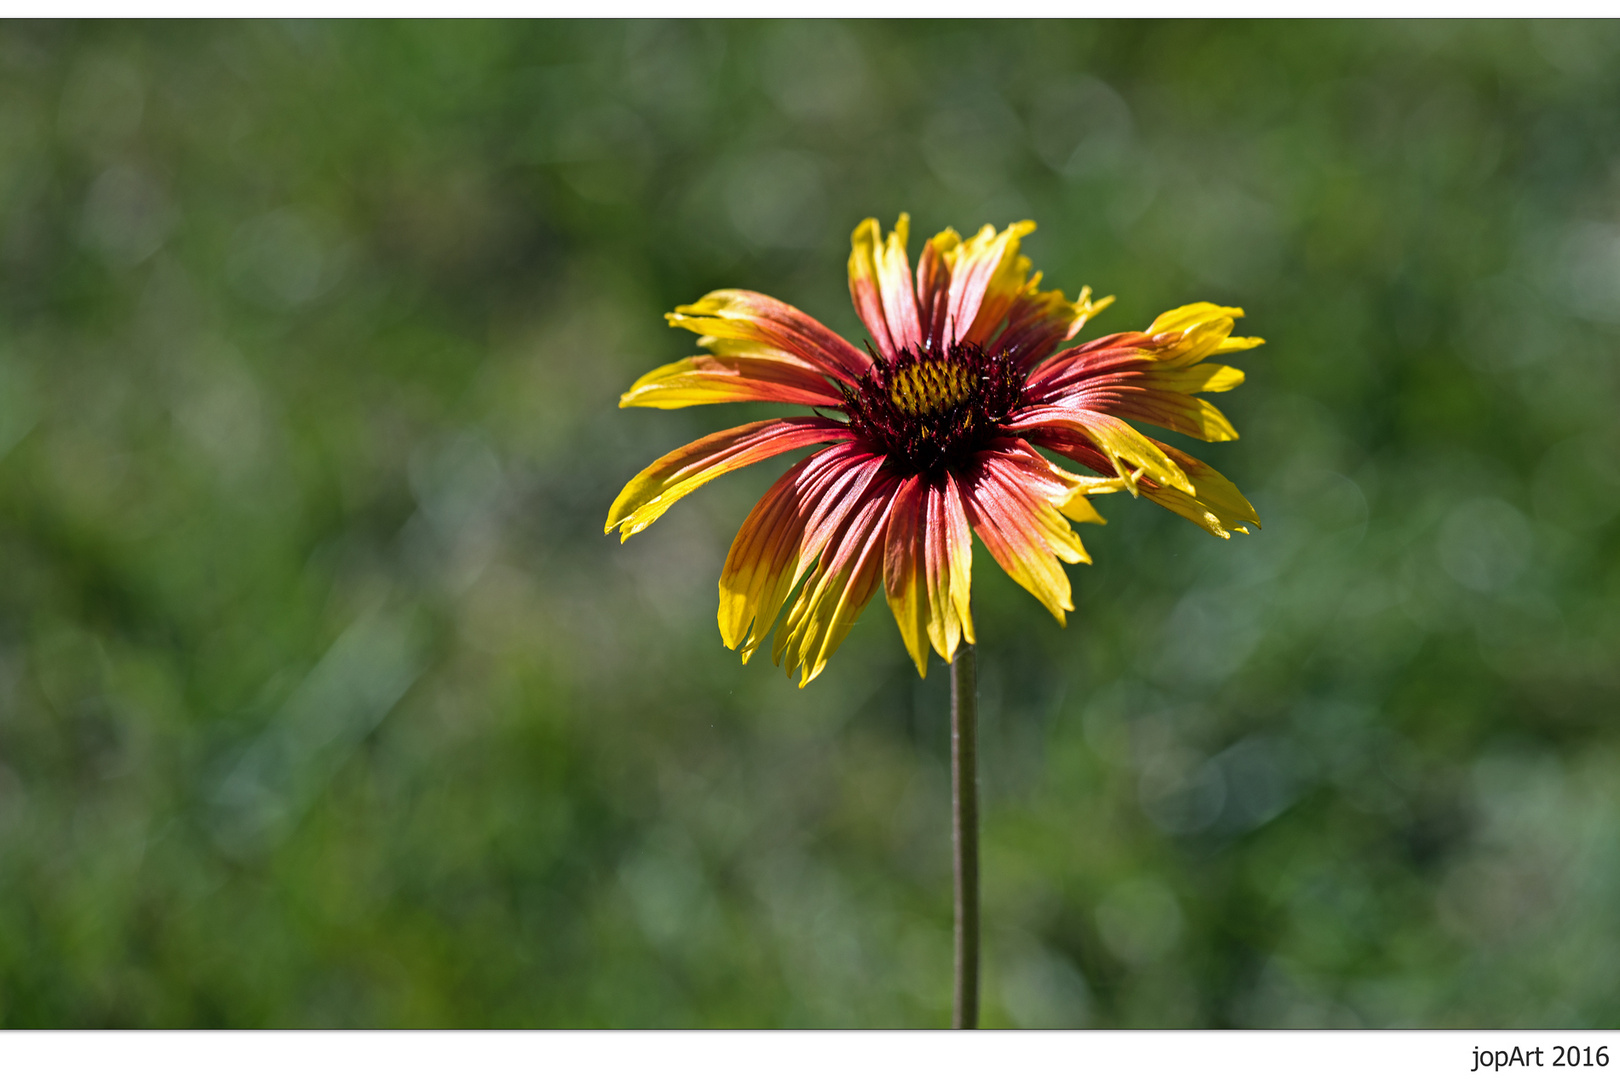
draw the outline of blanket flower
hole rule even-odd
[[[734,288],[716,291],[666,316],[671,325],[694,331],[705,353],[655,369],[631,385],[620,405],[670,409],[715,402],[760,401],[812,407],[816,414],[755,422],[708,435],[657,460],[628,483],[613,504],[604,530],[628,539],[660,517],[674,502],[718,476],[774,456],[815,446],[768,490],[741,525],[719,581],[719,626],[723,642],[749,660],[776,623],[796,585],[799,589],[773,641],[772,659],[806,684],[820,673],[876,590],[882,588],[918,672],[925,675],[929,646],[948,662],[962,640],[975,641],[970,607],[973,533],[994,559],[1061,622],[1074,607],[1064,563],[1091,562],[1070,522],[1104,523],[1089,498],[1121,490],[1146,497],[1222,538],[1260,524],[1253,508],[1229,480],[1197,458],[1139,432],[1130,422],[1146,423],[1210,442],[1238,438],[1228,419],[1202,395],[1241,384],[1244,373],[1214,358],[1262,344],[1262,338],[1231,336],[1241,309],[1197,302],[1162,314],[1146,329],[1063,347],[1113,297],[1092,301],[1089,286],[1070,302],[1060,290],[1042,291],[1019,242],[1036,227],[1027,220],[998,231],[988,224],[967,240],[949,228],[926,242],[913,272],[907,252],[908,215],[884,238],[874,218],[855,229],[848,276],[854,305],[872,338],[864,352],[788,303]],[[1091,471],[1083,475],[1058,466],[1037,447]]]

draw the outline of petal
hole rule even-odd
[[[1160,316],[1146,334],[1119,334],[1058,353],[1035,369],[1025,385],[1025,400],[1031,408],[1053,407],[1097,413],[1153,424],[1206,441],[1229,441],[1238,438],[1235,428],[1217,406],[1193,395],[1225,391],[1240,385],[1245,377],[1238,368],[1199,361],[1223,349],[1254,347],[1261,339],[1230,338],[1233,317],[1242,314],[1241,309],[1195,303]]]
[[[741,650],[745,664],[769,633],[789,593],[875,475],[883,459],[852,443],[843,443],[818,451],[792,468],[762,497],[741,527],[728,554],[719,583],[718,624],[726,647]]]
[[[858,313],[873,336],[878,352],[893,358],[901,349],[916,349],[921,335],[916,301],[906,249],[909,230],[909,215],[901,214],[886,243],[882,241],[877,219],[865,219],[853,232],[849,271],[851,296]]]
[[[961,239],[954,229],[946,229],[927,242],[919,259],[916,286],[920,325],[923,341],[931,347],[944,341],[944,331],[949,309],[949,290],[952,276],[948,261],[961,243]]]
[[[929,485],[926,477],[921,474],[904,479],[897,491],[890,516],[886,541],[884,578],[886,597],[908,651],[922,676],[926,677],[928,625],[931,613],[931,596],[927,577],[926,544],[929,528],[926,518]]]
[[[1146,332],[1162,362],[1188,366],[1213,354],[1244,350],[1264,343],[1262,338],[1231,338],[1234,319],[1244,316],[1242,308],[1217,306],[1203,301],[1168,311],[1157,317]]]
[[[1248,533],[1247,525],[1261,526],[1253,507],[1227,478],[1205,463],[1175,448],[1153,440],[1197,486],[1196,496],[1143,479],[1139,485],[1140,494],[1192,521],[1219,538],[1228,539],[1233,531]],[[1109,459],[1090,441],[1070,431],[1045,429],[1030,432],[1031,440],[1087,467],[1102,472],[1112,467]]]
[[[820,373],[823,368],[782,349],[754,340],[718,337],[706,334],[699,336],[697,344],[717,357],[743,357],[773,360],[802,367],[811,372]]]
[[[1134,332],[1111,335],[1060,351],[1047,358],[1032,371],[1026,384],[1026,400],[1053,400],[1083,383],[1106,376],[1141,371],[1153,365],[1153,357],[1144,349],[1150,342],[1146,335]]]
[[[919,346],[921,337],[920,322],[907,250],[909,227],[909,215],[902,214],[888,237],[878,265],[884,305],[889,325],[891,338],[897,347],[915,349]]]
[[[1244,371],[1231,366],[1201,363],[1190,367],[1165,371],[1153,371],[1147,384],[1157,389],[1171,390],[1189,394],[1223,392],[1233,389],[1245,381]]]
[[[1073,520],[1103,524],[1107,523],[1088,502],[1086,496],[1116,492],[1128,489],[1128,481],[1118,476],[1080,476],[1058,467],[1037,452],[1030,443],[1022,439],[1002,439],[991,442],[991,448],[1000,451],[999,463],[1020,473],[1022,483],[1047,499],[1065,515]]]
[[[1233,319],[1244,317],[1243,309],[1235,307],[1224,307],[1206,302],[1197,302],[1164,312],[1155,319],[1146,332],[1150,337],[1168,333],[1180,334],[1222,318]]]
[[[1257,336],[1251,337],[1229,337],[1220,343],[1211,351],[1211,355],[1217,355],[1239,351],[1245,351],[1265,344],[1265,339]]]
[[[1073,610],[1069,579],[1059,562],[1091,562],[1078,537],[1055,506],[1073,499],[1069,485],[1061,479],[1061,472],[1047,463],[1045,471],[1035,462],[1045,462],[1021,440],[1010,440],[980,454],[962,487],[967,517],[993,557],[1013,579],[1033,594],[1063,624],[1066,612]]]
[[[970,609],[972,537],[956,479],[947,474],[936,480],[920,475],[901,481],[889,519],[884,565],[885,592],[907,648],[921,675],[925,677],[929,644],[949,663],[963,637],[974,640]]]
[[[841,408],[844,400],[826,380],[805,364],[738,356],[717,357],[699,355],[657,368],[636,381],[620,399],[620,408],[637,406],[671,409],[700,404],[739,401],[764,401]]]
[[[1108,471],[1125,481],[1128,489],[1134,489],[1134,472],[1139,470],[1157,483],[1195,494],[1193,486],[1178,465],[1161,449],[1161,445],[1141,434],[1117,417],[1070,404],[1042,404],[1021,409],[1012,414],[1005,425],[1010,431],[1031,432],[1044,428],[1066,430],[1082,436],[1102,452],[1110,463]]]
[[[1127,397],[1115,414],[1123,418],[1152,424],[1205,441],[1233,441],[1239,438],[1237,431],[1221,410],[1205,399],[1171,391],[1147,390]]]
[[[874,347],[882,355],[892,357],[897,353],[889,332],[888,321],[884,313],[881,288],[879,284],[877,266],[882,250],[880,227],[877,218],[867,218],[858,225],[852,235],[852,251],[848,265],[849,282],[852,301],[857,313],[873,338]]]
[[[785,619],[773,645],[773,662],[783,665],[790,675],[796,670],[801,672],[800,687],[819,675],[877,589],[882,579],[886,525],[899,480],[891,474],[881,473],[838,524]]]
[[[1071,428],[1032,428],[1024,433],[1028,440],[1033,444],[1053,451],[1099,473],[1112,473],[1114,466],[1110,459],[1085,435]],[[1117,480],[1115,476],[1102,479]],[[1138,486],[1145,487],[1138,478]]]
[[[821,373],[853,385],[871,364],[869,358],[818,321],[791,306],[767,296],[744,290],[725,289],[711,292],[696,303],[679,307],[665,316],[670,324],[723,340],[762,343],[811,364]]]
[[[1209,356],[1248,349],[1264,343],[1257,337],[1239,338],[1230,336],[1234,318],[1242,316],[1243,311],[1200,302],[1160,315],[1146,333],[1123,333],[1092,341],[1052,356],[1032,373],[1028,386],[1033,393],[1049,395],[1081,382],[1109,374],[1153,371],[1156,377],[1155,386],[1189,393],[1222,391],[1242,383],[1242,372],[1217,365],[1213,371],[1198,363]]]
[[[1052,402],[1053,406],[1087,411],[1151,424],[1207,441],[1234,441],[1239,435],[1225,415],[1212,403],[1185,393],[1154,389],[1152,375],[1098,381]]]
[[[1029,259],[1019,254],[1019,239],[1036,229],[1033,221],[1016,222],[998,234],[989,224],[943,257],[950,272],[945,335],[950,342],[965,341],[982,345],[1005,316],[1016,298],[1024,289],[1030,267]]]
[[[715,433],[665,455],[631,480],[616,498],[610,510],[604,532],[619,528],[622,542],[647,527],[679,499],[718,476],[775,455],[818,443],[848,441],[852,436],[845,424],[820,417],[798,417],[786,419],[760,421]]]
[[[1248,523],[1260,529],[1260,521],[1254,508],[1233,483],[1209,465],[1168,445],[1160,444],[1168,455],[1175,459],[1196,486],[1198,495],[1192,496],[1176,489],[1144,484],[1141,491],[1144,496],[1197,524],[1216,537],[1229,540],[1232,532],[1249,533]]]

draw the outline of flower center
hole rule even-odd
[[[892,465],[910,475],[963,464],[1019,404],[1024,377],[1012,358],[1004,353],[989,356],[978,345],[963,343],[944,348],[904,349],[892,358],[878,356],[857,387],[843,391],[851,429],[890,457]]]
[[[888,382],[889,399],[894,408],[908,417],[924,417],[938,415],[962,403],[968,397],[971,388],[970,377],[964,365],[926,355],[912,364],[894,371]]]

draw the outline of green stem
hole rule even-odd
[[[975,646],[963,641],[952,662],[951,723],[955,925],[955,989],[953,1005],[953,1027],[961,1030],[978,1027],[980,909],[979,903],[977,724]]]

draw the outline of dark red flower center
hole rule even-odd
[[[892,466],[906,475],[963,465],[1019,404],[1024,378],[1020,366],[1005,352],[988,356],[980,346],[963,342],[946,348],[902,349],[895,358],[877,357],[856,388],[843,390],[850,427],[860,437],[888,455]]]

